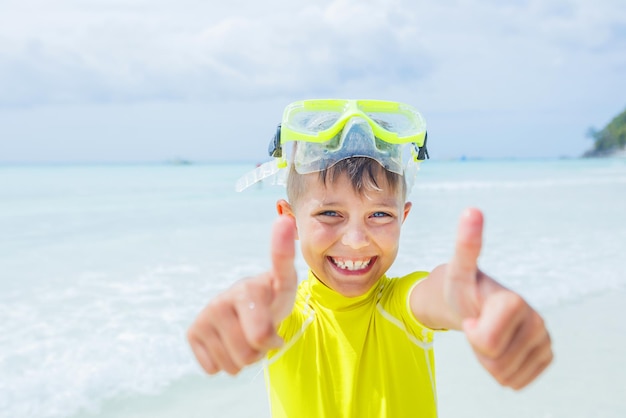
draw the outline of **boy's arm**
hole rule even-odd
[[[207,373],[214,374],[222,370],[230,374],[236,374],[245,366],[260,360],[268,350],[280,347],[284,341],[276,334],[277,325],[292,311],[297,287],[297,278],[294,264],[295,250],[295,220],[289,216],[280,216],[273,227],[271,247],[272,269],[264,274],[240,281],[211,301],[199,315],[188,331],[188,340],[196,358]]]
[[[516,389],[521,389],[533,381],[551,362],[553,357],[550,338],[542,318],[521,296],[501,285],[478,269],[477,260],[481,250],[483,221],[482,212],[469,208],[462,216],[458,232],[455,253],[450,262],[435,268],[429,276],[415,287],[410,297],[411,310],[421,323],[433,329],[456,329],[464,332],[480,363],[500,384]]]

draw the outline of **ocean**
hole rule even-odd
[[[254,167],[248,164],[134,165],[0,165],[0,418],[43,418],[183,416],[269,417],[260,366],[252,366],[237,377],[206,377],[191,355],[185,336],[188,327],[208,300],[238,279],[264,271],[269,265],[269,232],[275,215],[275,201],[285,195],[282,187],[262,184],[237,194],[233,188],[238,177]],[[429,270],[451,257],[459,214],[467,206],[479,207],[485,214],[484,246],[480,260],[481,269],[524,296],[538,311],[547,311],[626,288],[622,262],[626,248],[626,159],[498,160],[430,161],[423,163],[410,198],[414,206],[403,228],[399,255],[389,274],[398,275],[414,270]],[[296,264],[301,277],[307,271],[301,257]],[[187,396],[194,405],[179,411]]]

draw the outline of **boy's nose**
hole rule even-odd
[[[350,247],[354,249],[359,249],[369,245],[369,239],[366,232],[359,226],[354,225],[348,227],[344,233],[341,240],[342,244]]]

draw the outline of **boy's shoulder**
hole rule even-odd
[[[410,297],[413,289],[423,280],[428,277],[430,273],[425,271],[416,271],[400,277],[386,278],[385,288],[380,292],[379,311],[387,318],[398,324],[403,324],[399,326],[422,341],[431,341],[432,337],[431,330],[420,322],[415,316],[411,308]]]
[[[418,284],[421,280],[425,279],[430,273],[426,271],[415,271],[410,273],[403,276],[397,277],[390,277],[384,276],[383,278],[385,287],[389,286],[395,292],[409,293],[414,286]]]

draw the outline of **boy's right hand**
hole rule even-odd
[[[222,370],[232,375],[236,374],[245,366],[260,360],[267,351],[281,346],[284,342],[276,333],[277,326],[292,310],[297,288],[297,276],[294,263],[296,231],[294,217],[283,215],[275,222],[272,233],[271,250],[272,267],[270,271],[255,277],[242,280],[210,302],[200,313],[188,331],[188,341],[199,363],[207,373],[214,374]]]

